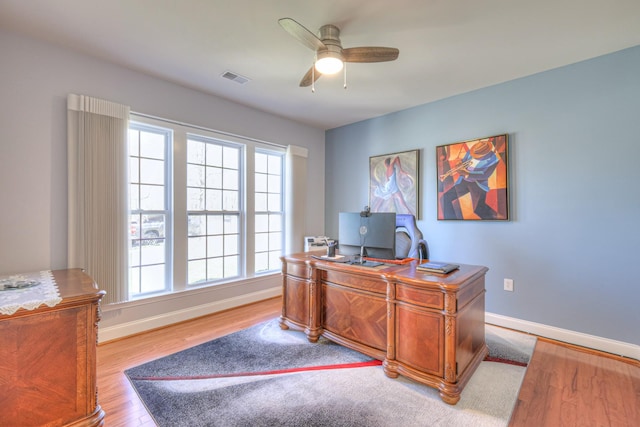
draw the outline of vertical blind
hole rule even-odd
[[[107,294],[103,301],[109,303],[124,301],[127,297],[128,265],[128,161],[127,138],[130,107],[82,95],[69,94],[67,99],[68,153],[68,268],[83,268]]]
[[[303,251],[304,235],[306,225],[304,220],[306,216],[305,208],[305,201],[307,190],[307,165],[308,149],[292,145],[288,145],[285,158],[286,171],[285,173],[286,181],[285,186],[286,202],[285,211],[286,215],[285,222],[285,253],[291,253]]]

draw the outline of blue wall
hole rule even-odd
[[[640,51],[640,46],[608,55],[328,131],[326,135],[326,233],[337,237],[337,217],[339,211],[358,211],[368,204],[368,157],[393,152],[420,149],[420,215],[418,223],[429,243],[431,259],[488,266],[486,310],[493,313],[629,343],[640,344],[640,278],[636,263],[640,263]],[[437,221],[435,146],[504,133],[509,135],[510,189],[510,222]],[[503,278],[513,278],[515,292],[503,291]]]

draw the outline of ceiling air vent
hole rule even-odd
[[[221,76],[226,79],[233,81],[240,84],[244,84],[251,80],[250,79],[235,73],[229,71],[225,71]]]

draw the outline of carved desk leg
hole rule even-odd
[[[309,317],[308,326],[305,330],[308,341],[313,343],[317,342],[322,332],[320,315],[321,317],[321,293],[322,273],[316,269],[313,268],[310,282],[309,283]]]
[[[445,296],[445,354],[444,386],[440,391],[440,396],[445,403],[454,405],[460,400],[460,390],[457,384],[456,349],[456,293],[447,293]]]
[[[396,349],[395,345],[396,339],[396,328],[395,326],[396,322],[395,315],[396,293],[396,285],[393,281],[387,284],[387,353],[383,363],[383,369],[387,377],[396,378],[399,376],[397,369],[398,365],[396,359]]]

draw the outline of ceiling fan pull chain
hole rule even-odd
[[[343,70],[344,80],[344,88],[346,91],[347,87],[347,65],[345,61]]]
[[[311,68],[312,70],[312,82],[311,89],[312,93],[315,93],[315,63],[317,60],[317,52],[316,55],[314,57],[314,63],[313,63]]]

